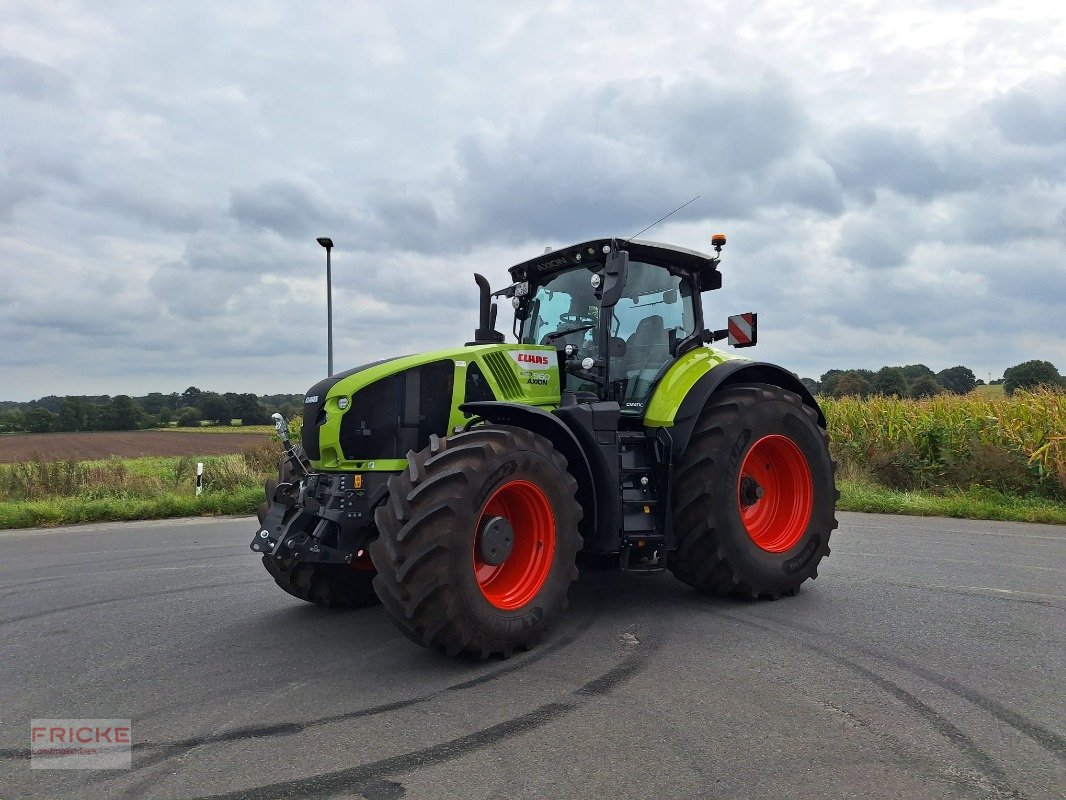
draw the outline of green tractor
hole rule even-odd
[[[268,482],[252,547],[281,588],[300,599],[330,607],[357,607],[379,603],[401,631],[418,644],[457,654],[509,656],[536,643],[563,612],[579,558],[610,562],[629,572],[670,572],[684,583],[710,594],[773,599],[795,593],[828,553],[837,493],[823,414],[798,377],[780,367],[727,354],[708,345],[726,338],[737,348],[756,344],[756,314],[737,315],[720,331],[706,326],[701,295],[722,286],[719,262],[725,236],[714,236],[715,256],[651,242],[599,239],[556,250],[509,268],[513,284],[494,293],[480,274],[480,324],[466,346],[371,363],[331,376],[312,387],[304,399],[301,445],[289,442],[283,419],[276,415],[286,450],[278,479]],[[514,344],[495,329],[496,298],[503,296],[515,307]]]

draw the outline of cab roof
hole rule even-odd
[[[696,275],[701,278],[701,283],[720,285],[720,276],[716,274],[719,259],[691,249],[651,241],[634,239],[627,242],[623,239],[607,237],[595,239],[554,250],[510,267],[509,272],[514,281],[530,281],[537,283],[555,273],[575,266],[605,261],[604,247],[609,248],[613,245],[628,250],[631,260],[663,266],[676,273]],[[718,280],[710,279],[710,273],[714,273]],[[708,284],[706,288],[719,288]]]

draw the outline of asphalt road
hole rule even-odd
[[[308,606],[278,590],[246,545],[254,522],[245,518],[122,524],[0,534],[0,799],[17,798],[602,798],[1062,797],[1066,788],[1066,730],[1064,710],[1066,528],[1049,526],[845,514],[820,578],[793,598],[765,604],[702,598],[670,577],[587,571],[572,592],[569,612],[545,645],[507,661],[456,662],[414,646],[398,634],[377,608],[343,614]],[[133,769],[116,771],[45,771],[29,769],[30,718],[130,718],[133,726]]]

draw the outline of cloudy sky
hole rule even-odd
[[[507,266],[553,247],[600,235],[629,235],[698,193],[703,196],[648,237],[707,251],[712,232],[727,232],[723,289],[706,297],[711,318],[751,309],[760,312],[760,346],[749,353],[813,377],[832,367],[924,362],[936,370],[962,362],[984,378],[1031,357],[1066,366],[1066,20],[1061,3],[939,0],[932,2],[718,2],[362,3],[260,1],[155,3],[6,0],[0,6],[0,338],[0,399],[24,400],[45,394],[176,392],[191,384],[220,391],[302,391],[326,372],[324,258],[315,236],[334,237],[335,356],[338,367],[465,341],[476,323],[475,270],[502,286]]]

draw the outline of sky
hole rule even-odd
[[[709,252],[712,233],[726,232],[722,289],[703,296],[709,321],[744,311],[759,312],[759,346],[742,353],[814,378],[829,369],[923,363],[936,370],[963,363],[985,380],[1034,357],[1066,369],[1066,16],[1062,3],[939,0],[935,2],[735,2],[344,3],[259,1],[170,3],[7,0],[0,7],[0,341],[0,399],[184,390],[301,392],[326,374],[325,258],[314,238],[332,236],[335,368],[469,341],[477,321],[476,270],[501,288],[508,266],[553,248],[604,235],[629,236],[697,194],[701,198],[644,237]]]

